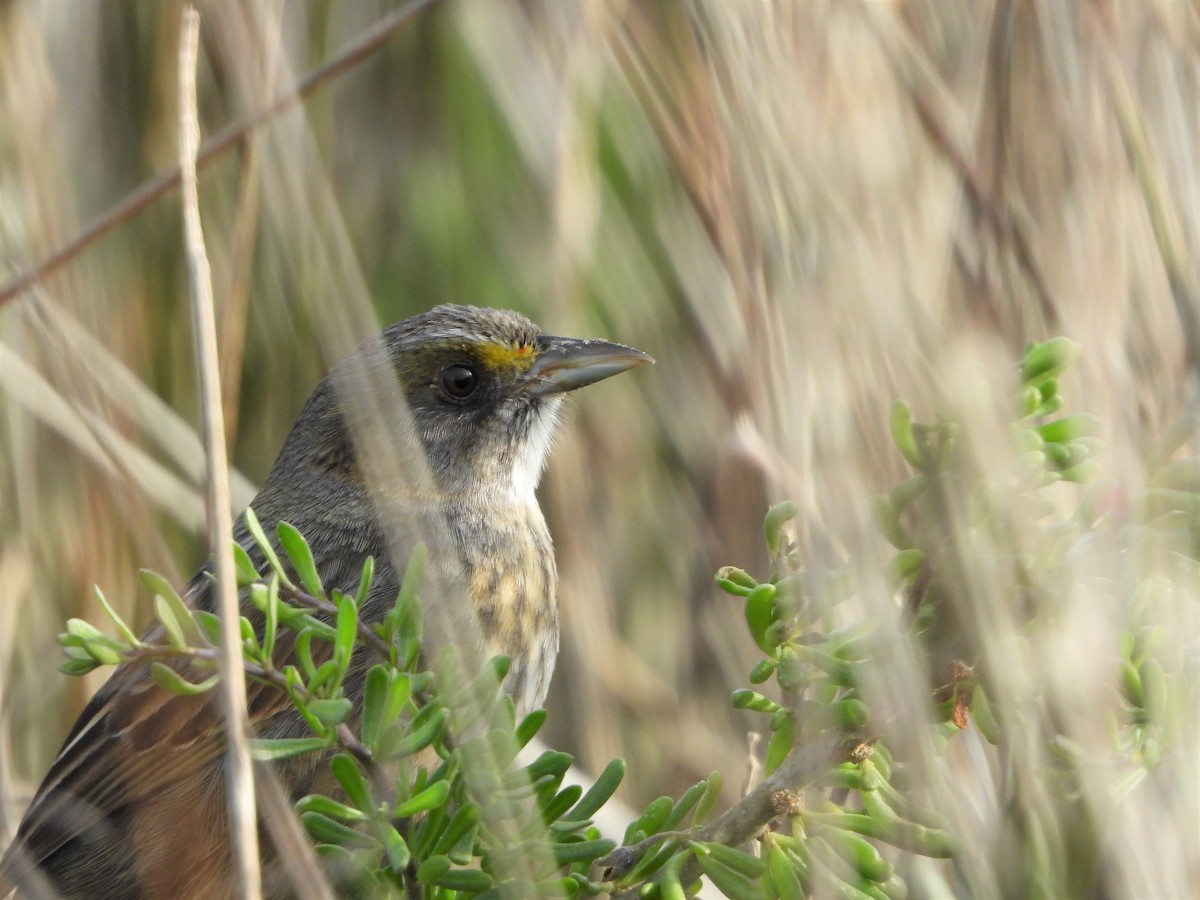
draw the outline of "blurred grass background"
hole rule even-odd
[[[593,771],[618,754],[632,761],[622,798],[637,806],[721,768],[734,799],[746,759],[746,722],[726,701],[757,655],[735,604],[717,593],[711,573],[726,562],[762,571],[761,518],[769,502],[790,496],[801,502],[800,546],[815,565],[852,557],[870,569],[888,557],[870,522],[869,499],[903,475],[885,434],[888,401],[906,396],[926,420],[938,402],[988,416],[1003,402],[1013,363],[1026,342],[1066,333],[1085,347],[1066,392],[1108,425],[1105,476],[1136,487],[1147,445],[1191,403],[1198,345],[1196,244],[1200,241],[1200,20],[1194,3],[940,0],[638,3],[619,0],[448,0],[430,5],[371,55],[225,154],[201,175],[201,208],[217,286],[231,453],[243,504],[264,475],[304,398],[333,359],[374,328],[445,301],[520,308],[552,333],[611,338],[651,352],[659,365],[589,390],[575,400],[540,494],[560,557],[564,633],[546,737]],[[135,570],[149,566],[181,584],[202,560],[196,396],[178,194],[168,193],[0,309],[0,786],[6,831],[97,681],[60,677],[54,636],[69,615],[98,619],[92,584],[135,622],[149,615]],[[140,184],[175,164],[178,2],[0,3],[0,284],[45,257]],[[207,135],[247,117],[401,4],[379,0],[240,3],[202,1],[201,118]],[[1149,788],[1128,800],[1142,861],[1116,867],[1111,896],[1164,896],[1199,877],[1177,832],[1200,816],[1195,773],[1168,804]],[[960,820],[990,841],[1006,821],[998,777],[978,752],[963,752]],[[1166,614],[1179,642],[1196,646],[1196,595],[1182,592]],[[976,889],[997,891],[999,861],[979,855]],[[1003,603],[1004,585],[971,586],[982,602]],[[1042,661],[1051,675],[1079,661],[1066,653]]]

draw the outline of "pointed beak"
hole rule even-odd
[[[596,382],[643,364],[653,364],[655,360],[646,353],[624,345],[600,340],[583,340],[542,335],[538,340],[540,352],[528,373],[528,388],[535,396],[570,391]]]

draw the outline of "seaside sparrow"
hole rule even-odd
[[[543,703],[558,649],[557,574],[550,536],[534,494],[551,442],[564,393],[650,361],[650,357],[635,349],[599,340],[577,340],[543,335],[531,321],[516,312],[446,305],[395,324],[334,369],[311,393],[252,507],[269,535],[278,521],[289,521],[307,536],[327,590],[354,591],[368,555],[376,559],[376,576],[362,618],[379,620],[393,602],[400,582],[392,560],[403,565],[414,538],[402,519],[419,520],[444,538],[430,544],[430,569],[439,564],[466,593],[467,627],[485,654],[506,653],[513,660],[504,684],[522,714]],[[0,870],[28,896],[206,898],[236,895],[227,820],[222,712],[216,692],[180,697],[155,686],[143,665],[120,666],[82,712],[27,811]],[[368,409],[354,391],[368,390],[385,403],[398,384],[424,457],[422,466],[403,465],[390,471],[428,473],[411,484],[381,484],[372,457],[378,446],[363,447],[355,414]],[[304,737],[308,728],[282,692],[250,683],[248,701],[252,730],[264,737]],[[272,767],[290,797],[333,788],[326,760],[310,755]],[[262,816],[265,894],[296,894]],[[185,598],[196,607],[211,609],[215,602],[207,567],[189,582]],[[360,692],[366,661],[358,653],[346,683],[352,699]],[[242,523],[234,535],[261,569],[263,561]],[[381,388],[361,388],[363,374]]]

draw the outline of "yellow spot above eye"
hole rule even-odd
[[[487,343],[478,348],[483,361],[488,367],[493,369],[514,368],[520,371],[527,370],[532,364],[535,354],[535,346],[531,343],[519,341],[514,341],[510,344]]]

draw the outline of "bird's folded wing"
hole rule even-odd
[[[188,697],[171,693],[153,683],[144,665],[126,665],[117,670],[90,702],[47,775],[21,823],[16,841],[26,865],[44,862],[69,841],[126,806],[134,808],[173,786],[218,770],[226,745],[223,713],[216,690]],[[248,685],[248,705],[259,723],[291,707],[290,700],[278,689],[253,682]],[[200,680],[184,666],[176,666],[186,678]]]

